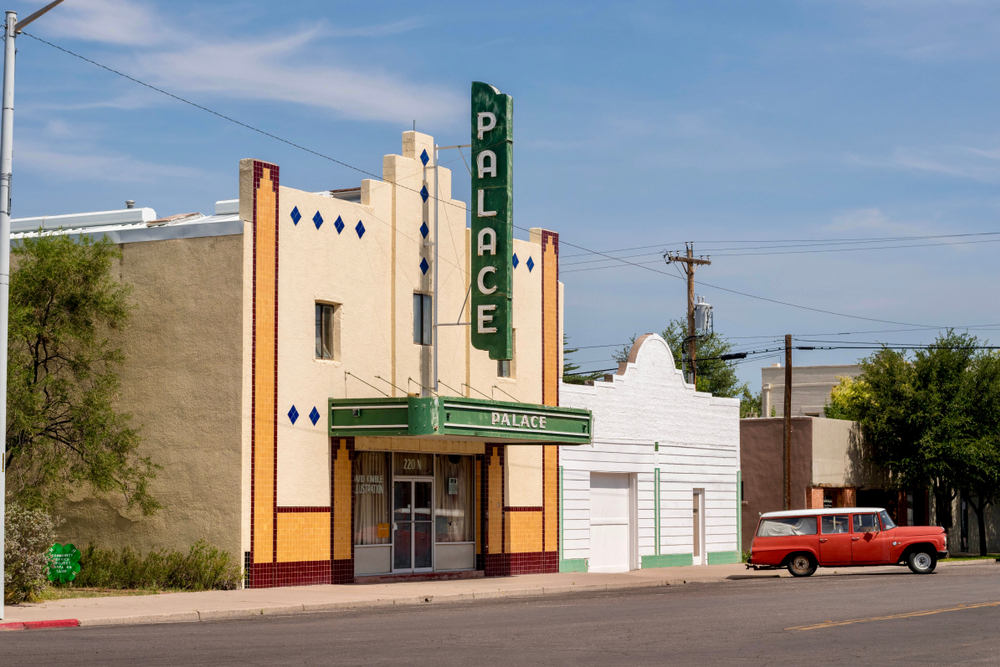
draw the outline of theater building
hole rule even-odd
[[[109,236],[123,252],[115,273],[133,289],[134,315],[120,342],[125,355],[120,405],[142,429],[141,453],[162,467],[150,490],[165,507],[152,517],[141,517],[120,499],[76,492],[56,510],[67,521],[60,529],[60,540],[114,547],[186,549],[199,538],[242,558],[249,587],[424,577],[468,577],[559,571],[559,450],[591,442],[590,410],[559,407],[562,344],[562,286],[558,280],[559,238],[555,232],[534,228],[502,258],[512,269],[513,359],[498,362],[470,343],[471,240],[465,203],[451,199],[451,171],[435,167],[433,137],[406,131],[400,155],[385,156],[382,176],[346,190],[307,192],[282,183],[280,166],[251,159],[239,163],[239,200],[219,201],[213,215],[190,214],[160,218],[150,208],[14,221],[15,238],[42,227],[74,235]],[[433,192],[438,192],[437,239],[432,222]],[[435,308],[439,320],[436,362],[433,353]]]

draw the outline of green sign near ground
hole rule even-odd
[[[472,216],[471,220],[472,344],[476,349],[488,351],[492,360],[510,360],[513,356],[512,311],[512,265],[513,243],[512,200],[512,98],[488,84],[475,81],[472,85],[471,119],[472,123]]]
[[[81,569],[79,562],[81,557],[81,552],[72,544],[63,545],[56,543],[49,549],[47,554],[49,563],[48,576],[49,581],[60,583],[66,583],[74,580]]]

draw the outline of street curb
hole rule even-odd
[[[23,622],[0,623],[0,631],[10,631],[36,629],[51,628],[56,628],[77,627],[81,625],[80,621],[76,619],[61,619],[59,620],[29,621]]]
[[[277,605],[249,608],[200,610],[128,616],[50,621],[17,622],[4,625],[0,623],[0,630],[12,630],[51,627],[96,627],[201,622],[240,619],[262,616],[274,616],[368,609],[386,607],[413,607],[464,602],[554,596],[654,588],[683,585],[689,583],[722,583],[728,579],[668,579],[596,584],[574,584],[506,590],[501,589],[464,593],[393,597],[362,600]]]
[[[78,620],[77,625],[89,627],[198,622],[239,619],[254,617],[357,610],[384,607],[410,607],[465,602],[550,596],[662,587],[687,583],[680,579],[637,582],[624,582],[620,584],[566,585],[532,588],[435,595],[408,596],[393,598],[267,606],[251,608],[181,612]],[[703,583],[715,583],[723,580],[708,580]]]

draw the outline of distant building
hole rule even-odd
[[[824,408],[829,402],[831,390],[839,384],[841,377],[857,377],[862,373],[859,365],[805,366],[792,366],[792,407],[791,416],[796,417],[805,416],[820,417],[824,416]],[[762,417],[784,417],[785,368],[778,363],[762,369]]]

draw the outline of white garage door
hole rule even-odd
[[[629,474],[591,473],[590,480],[590,553],[589,572],[624,572],[629,570]]]

